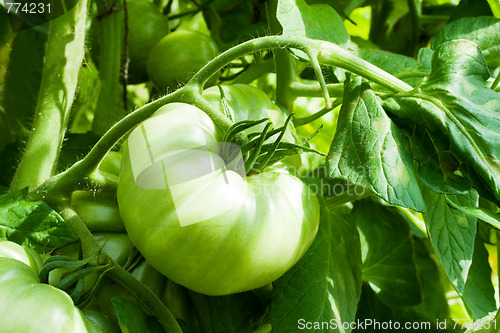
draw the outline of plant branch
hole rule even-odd
[[[420,35],[420,23],[419,21],[421,12],[420,5],[417,0],[407,0],[408,5],[410,14],[410,19],[412,27],[411,30],[411,42],[410,46],[412,55],[416,54],[418,47],[418,43]]]
[[[274,72],[275,68],[274,59],[270,59],[266,60],[260,61],[250,64],[248,68],[246,69],[231,82],[233,83],[241,83],[248,84],[267,73]]]
[[[297,75],[293,63],[292,55],[285,49],[278,49],[274,51],[274,58],[276,77],[276,104],[284,108],[290,112],[292,112],[294,99],[289,88],[290,84],[297,80]],[[270,31],[272,35],[281,35],[283,30],[281,25],[277,18],[278,0],[268,0],[266,6],[267,18]]]
[[[308,56],[310,58],[316,77],[318,80],[325,103],[325,107],[327,108],[331,108],[331,104],[330,97],[327,85],[319,63],[317,57],[317,53],[309,53]]]
[[[27,186],[34,187],[42,183],[52,175],[56,167],[60,149],[62,145],[77,84],[78,74],[84,55],[84,43],[87,1],[82,0],[70,11],[58,18],[51,21],[43,69],[43,73],[36,111],[26,149],[11,185],[12,190],[19,189]]]
[[[330,107],[326,107],[319,111],[309,116],[308,116],[301,118],[294,118],[294,123],[295,127],[297,127],[305,125],[321,117],[329,112],[333,110],[337,107],[342,104],[343,100],[340,98],[336,100],[335,100]]]
[[[494,81],[490,87],[491,90],[496,90],[496,89],[500,83],[500,71],[499,71]]]
[[[378,84],[391,90],[397,93],[407,92],[414,88],[376,66],[358,57],[339,46],[330,42],[318,41],[317,47],[318,47],[320,51],[318,57],[319,62],[326,65],[337,66],[352,72]]]
[[[109,12],[109,15],[104,15],[96,22],[98,26],[101,40],[99,72],[100,78],[102,83],[92,124],[92,131],[100,135],[104,134],[114,123],[122,118],[126,115],[126,106],[123,100],[123,94],[126,93],[125,88],[121,81],[122,53],[125,31],[124,27],[125,13],[122,9]]]
[[[177,90],[177,91],[161,98],[146,105],[130,114],[117,123],[108,131],[101,138],[84,158],[73,165],[65,171],[51,178],[41,185],[29,193],[28,197],[32,200],[39,200],[47,196],[59,194],[60,192],[69,193],[80,183],[88,177],[89,173],[96,169],[102,159],[122,137],[140,123],[148,118],[160,107],[168,103],[174,102],[178,102],[182,100],[180,96],[184,90]]]
[[[312,84],[308,84],[300,82],[293,82],[290,86],[291,91],[295,97],[323,97],[323,92],[321,86],[317,82]],[[326,85],[330,97],[336,97],[338,98],[343,97],[344,87],[344,83],[332,83]]]
[[[205,82],[214,74],[233,61],[245,55],[263,50],[293,48],[309,54],[318,54],[318,60],[320,64],[340,67],[346,69],[394,91],[399,92],[411,91],[412,87],[388,73],[351,53],[336,44],[302,37],[269,36],[251,40],[238,45],[222,53],[205,66],[189,81],[187,85],[172,93],[148,104],[130,114],[114,125],[99,141],[84,159],[76,163],[66,171],[53,177],[30,193],[29,197],[38,200],[55,191],[70,191],[94,170],[105,155],[121,138],[141,122],[148,118],[160,107],[168,103],[177,102],[193,103],[206,112],[223,131],[227,130],[232,124],[230,120],[200,96]]]

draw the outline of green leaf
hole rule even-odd
[[[446,198],[447,203],[452,207],[463,212],[468,215],[482,220],[499,229],[500,229],[500,215],[492,213],[491,211],[483,208],[477,207],[470,207],[458,205],[454,202]]]
[[[361,258],[359,236],[354,222],[347,212],[324,212],[321,218],[319,230],[315,240],[306,254],[294,267],[273,283],[274,288],[271,309],[271,323],[275,333],[297,331],[297,320],[301,318],[308,322],[320,322],[333,320],[339,325],[345,322],[350,322],[354,321],[361,290]],[[332,329],[326,330],[310,330],[317,332],[347,332],[351,330]]]
[[[349,5],[346,3],[341,3],[346,1],[332,0],[306,0],[306,1],[308,5],[319,4],[325,4],[330,6],[340,15],[343,20],[348,19],[349,21],[349,17],[348,12],[344,11],[344,6]],[[359,5],[361,5],[364,0],[353,0],[355,1],[351,1],[351,5],[352,5],[356,6],[351,8],[350,7],[349,12],[351,11]]]
[[[423,75],[422,73],[426,74],[430,73],[430,69],[426,71],[420,64],[421,59],[418,61],[410,57],[383,50],[371,48],[360,48],[353,53],[391,74],[397,77],[401,77],[401,79],[412,86],[417,85],[421,80]],[[425,49],[428,50],[432,52],[433,50]]]
[[[452,22],[466,17],[476,18],[482,16],[491,16],[492,12],[487,0],[461,0],[452,12],[448,22]]]
[[[366,284],[364,284],[358,310],[356,323],[361,323],[355,333],[371,332],[370,333],[378,332],[382,333],[395,332],[401,332],[408,333],[412,332],[453,333],[462,332],[459,330],[453,330],[453,321],[450,328],[447,329],[446,324],[450,325],[450,319],[446,318],[428,318],[419,313],[412,307],[391,307],[381,302],[376,293]],[[388,329],[390,324],[391,323],[392,329]]]
[[[233,332],[244,333],[253,333],[260,325],[260,319],[264,314],[265,309],[260,299],[254,294],[250,292],[246,292],[237,294],[219,297],[210,297],[210,315],[212,327],[215,333]]]
[[[433,54],[431,75],[427,77],[413,90],[395,97],[385,105],[394,115],[393,120],[401,127],[405,127],[411,137],[412,149],[416,158],[421,164],[430,161],[428,164],[440,169],[445,178],[457,182],[457,186],[449,182],[447,187],[455,188],[456,192],[449,189],[439,190],[441,180],[434,178],[435,184],[429,184],[429,179],[424,172],[419,172],[426,184],[438,192],[451,193],[465,192],[467,181],[485,198],[500,203],[500,128],[500,118],[497,113],[500,108],[500,94],[488,88],[485,83],[490,76],[484,59],[480,50],[475,43],[463,39],[441,44]],[[429,149],[434,149],[434,154],[430,153]]]
[[[355,53],[355,54],[391,74],[396,75],[413,71],[417,68],[418,64],[416,60],[410,57],[405,56],[398,54],[378,49],[360,48]]]
[[[71,230],[59,214],[42,201],[31,202],[23,200],[28,192],[27,188],[21,190],[0,196],[0,237],[34,249],[40,253],[45,253],[64,246],[76,241],[76,238]]]
[[[450,207],[446,202],[445,196],[424,188],[422,192],[428,209],[424,216],[424,218],[431,241],[438,258],[451,283],[459,294],[463,294],[467,277],[472,261],[474,249],[474,240],[476,232],[476,219],[468,216],[465,214]],[[469,206],[473,206],[477,205],[478,197],[476,193],[472,191],[470,193],[456,196],[449,196],[449,199],[461,205]]]
[[[344,102],[340,111],[337,129],[327,159],[327,166],[330,177],[344,179],[353,184],[362,185],[389,203],[406,207],[419,211],[425,210],[425,205],[421,196],[413,167],[413,161],[408,152],[407,139],[386,114],[375,95],[367,83],[361,83],[361,78],[346,82]]]
[[[489,16],[483,16],[479,17],[468,17],[459,19],[448,24],[443,28],[433,40],[431,44],[432,49],[436,50],[442,43],[458,39],[465,39],[477,43],[483,53],[486,62],[490,70],[493,71],[500,67],[500,19]]]
[[[427,237],[424,239],[419,239],[414,237],[414,257],[417,268],[419,280],[420,280],[422,293],[422,302],[414,307],[413,309],[427,319],[432,320],[448,318],[449,314],[448,302],[446,296],[446,291],[443,285],[439,268],[428,249],[428,248],[432,248],[426,244],[429,243]]]
[[[418,65],[418,69],[421,71],[425,71],[430,72],[432,68],[431,66],[432,58],[434,52],[432,49],[426,48],[420,48],[418,52],[417,59]]]
[[[488,253],[484,245],[484,241],[480,237],[476,237],[472,264],[470,267],[462,298],[472,318],[477,319],[482,318],[497,309],[495,297],[495,291],[491,280],[492,271],[488,261]]]
[[[390,306],[409,306],[419,304],[422,300],[422,296],[415,263],[413,256],[413,244],[409,225],[394,208],[385,207],[376,203],[369,199],[363,199],[355,203],[352,214],[356,221],[360,233],[362,250],[363,266],[363,280],[368,282],[381,301]]]
[[[497,324],[500,323],[500,310],[496,311],[498,312],[493,312],[475,322],[469,327],[465,333],[500,333],[500,325]]]
[[[278,2],[277,18],[283,28],[283,35],[288,36],[307,37],[313,39],[328,41],[340,45],[346,45],[350,38],[341,18],[334,9],[330,6],[322,4],[315,4],[310,6],[303,0],[282,0]],[[302,52],[294,52],[297,56],[307,59]]]
[[[342,12],[346,15],[348,15],[355,9],[363,5],[366,1],[367,0],[307,0],[307,4],[323,3],[327,4],[333,7],[339,14]]]
[[[164,331],[158,322],[154,317],[146,315],[139,304],[127,299],[118,297],[113,297],[111,301],[116,312],[119,324],[122,332],[131,332],[154,333],[163,333]]]

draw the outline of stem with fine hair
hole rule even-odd
[[[55,194],[61,192],[68,193],[74,189],[76,185],[83,181],[99,164],[104,157],[122,137],[140,123],[149,117],[160,107],[168,103],[181,101],[179,96],[181,89],[173,93],[148,104],[128,115],[116,124],[107,132],[100,139],[83,159],[77,162],[65,171],[49,179],[44,183],[31,191],[27,197],[31,200],[40,200],[51,193]]]
[[[339,46],[332,43],[300,37],[270,36],[251,40],[238,45],[222,53],[205,66],[189,81],[187,85],[172,93],[148,104],[130,114],[113,126],[98,142],[84,159],[78,162],[65,172],[53,177],[30,193],[30,197],[34,199],[40,198],[51,191],[68,191],[73,188],[87,176],[89,172],[95,169],[104,156],[125,134],[150,116],[160,107],[168,103],[177,102],[193,103],[198,106],[211,117],[216,125],[225,132],[233,123],[217,109],[212,107],[200,96],[204,85],[213,74],[219,71],[228,64],[244,55],[264,50],[283,48],[293,48],[309,54],[317,54],[319,64],[341,67],[381,85],[398,93],[409,91],[412,87],[395,77],[372,64],[358,57]]]
[[[295,99],[289,87],[290,83],[295,82],[297,79],[296,71],[293,65],[293,61],[292,56],[287,49],[276,49],[274,52],[274,57],[276,76],[276,104],[291,112]],[[269,0],[266,4],[267,17],[269,28],[272,34],[277,35],[282,34],[283,29],[276,16],[278,5],[278,0]]]
[[[29,186],[33,187],[42,183],[52,175],[56,167],[60,149],[62,145],[70,112],[76,89],[79,71],[84,55],[84,46],[87,0],[81,0],[74,8],[65,14],[51,21],[50,25],[40,90],[34,119],[32,124],[32,128],[25,151],[11,184],[11,191]]]
[[[124,86],[121,81],[122,53],[124,43],[123,39],[125,34],[124,27],[124,19],[125,15],[124,10],[116,10],[108,9],[106,15],[103,15],[94,23],[98,25],[101,42],[99,61],[99,74],[102,83],[92,124],[92,131],[100,135],[104,134],[115,123],[126,115],[126,106],[122,97],[126,91]]]

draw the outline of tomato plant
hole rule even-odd
[[[33,333],[59,325],[61,331],[146,332],[359,332],[363,331],[498,332],[498,262],[500,218],[500,53],[500,23],[497,2],[488,0],[329,1],[325,0],[209,1],[81,0],[61,3],[48,17],[16,12],[16,5],[0,4],[0,223],[0,310],[0,330]],[[25,282],[43,291],[43,302],[30,299],[30,292],[16,288]],[[57,307],[68,319],[49,320]]]

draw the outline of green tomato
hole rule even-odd
[[[134,247],[126,233],[113,233],[103,232],[101,233],[94,233],[94,237],[99,244],[99,245],[103,247],[103,251],[112,259],[120,265],[122,266],[126,264],[132,251]]]
[[[129,68],[129,82],[134,84],[144,82],[148,80],[147,71],[146,66],[149,54],[153,48],[163,37],[169,33],[169,24],[167,19],[152,2],[144,0],[127,0],[129,34],[128,32],[128,53],[130,61]]]
[[[143,260],[136,266],[132,269],[131,273],[137,280],[141,282],[146,286],[156,295],[160,297],[164,292],[167,281],[164,276],[160,273],[145,260]]]
[[[100,163],[98,167],[98,171],[102,174],[103,174],[107,177],[111,178],[120,176],[119,175],[121,162],[121,157],[122,159],[121,153],[114,151],[109,151]]]
[[[104,232],[124,232],[125,230],[119,212],[115,193],[111,193],[95,191],[87,191],[77,190],[72,193],[71,198],[71,202],[72,206],[85,224],[91,231]],[[98,180],[102,182],[116,186],[119,174],[121,161],[121,153],[110,151],[100,163],[96,171],[92,173],[89,177],[94,180]]]
[[[105,193],[90,191],[81,191],[79,190],[72,193],[71,198],[72,207],[73,207],[82,220],[91,231],[106,232],[123,232],[124,228],[116,201],[116,198],[110,197]]]
[[[0,332],[46,333],[65,333],[92,332],[94,326],[88,323],[80,311],[74,304],[71,298],[63,291],[47,284],[41,283],[38,277],[40,258],[37,254],[14,243],[7,241],[0,241],[0,311],[1,315],[0,322]]]
[[[131,133],[125,146],[117,194],[120,212],[128,233],[133,243],[150,264],[173,281],[195,291],[210,295],[222,295],[240,292],[265,286],[279,277],[294,265],[308,249],[316,234],[319,221],[319,205],[316,197],[302,181],[292,175],[280,164],[261,173],[247,177],[237,169],[229,169],[221,156],[225,144],[219,144],[223,137],[210,118],[201,110],[188,104],[174,103],[163,107]],[[274,105],[255,98],[251,107],[239,109],[236,103],[230,103],[236,121],[247,119],[260,119],[263,115],[278,109],[256,109],[262,105]]]
[[[176,90],[182,84],[187,83],[192,76],[218,54],[218,48],[214,41],[208,36],[198,32],[186,31],[182,30],[173,32],[163,38],[150,52],[147,67],[148,75],[158,89],[162,91],[169,89]],[[208,85],[214,84],[218,77],[214,77],[209,81]]]

